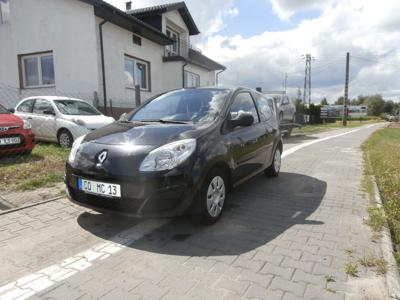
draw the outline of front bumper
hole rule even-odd
[[[147,174],[140,176],[127,178],[117,177],[109,177],[96,174],[87,174],[76,172],[67,165],[67,170],[65,179],[67,194],[68,198],[75,203],[98,211],[116,213],[126,215],[132,217],[171,217],[181,215],[187,210],[192,203],[195,189],[190,177],[175,170],[162,174]],[[114,198],[85,193],[78,189],[78,177],[90,180],[99,181],[121,185],[121,198]]]
[[[20,137],[21,141],[21,143],[16,145],[4,145],[0,146],[0,155],[4,155],[22,153],[32,151],[35,146],[35,139],[34,134],[30,131],[32,130],[25,129],[22,130],[18,129],[20,130],[15,130],[7,132],[6,134],[0,135],[0,138],[7,137]]]

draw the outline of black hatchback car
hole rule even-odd
[[[123,116],[120,120],[77,139],[72,147],[66,167],[66,175],[65,179],[68,197],[74,202],[104,212],[116,212],[135,217],[168,217],[180,215],[186,212],[206,223],[212,223],[218,220],[222,213],[228,192],[235,186],[263,171],[269,176],[277,176],[280,170],[281,162],[282,144],[274,101],[253,90],[245,88],[230,89],[213,87],[175,90],[152,98],[130,113]]]

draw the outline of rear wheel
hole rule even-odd
[[[269,177],[277,177],[279,174],[281,166],[281,151],[279,147],[277,147],[275,151],[273,160],[272,164],[263,172]]]
[[[72,135],[68,130],[64,129],[60,131],[58,135],[58,141],[59,145],[63,148],[71,148],[74,140]]]
[[[209,174],[203,184],[195,199],[194,205],[192,213],[193,217],[197,220],[204,224],[212,224],[216,222],[221,216],[224,206],[226,198],[227,192],[227,185],[226,174],[219,169],[213,169]]]

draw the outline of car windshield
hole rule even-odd
[[[189,90],[184,90],[174,91],[167,93],[155,98],[133,114],[129,119],[129,121],[149,121],[172,122],[181,122],[204,123],[212,122],[220,112],[224,104],[226,95],[229,93],[229,90],[223,89],[191,89]]]
[[[1,105],[0,106],[0,114],[9,114],[10,113],[6,108]]]
[[[94,107],[87,103],[83,101],[79,101],[75,100],[66,99],[64,100],[55,100],[54,102],[59,110],[62,114],[71,115],[100,115],[101,113],[94,108]]]

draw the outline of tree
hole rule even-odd
[[[339,97],[335,102],[335,105],[343,105],[344,103],[344,97],[343,96]]]
[[[386,101],[384,105],[384,109],[383,109],[385,113],[391,114],[395,113],[395,105],[393,101],[391,100],[387,100],[389,101]]]
[[[368,114],[371,115],[376,116],[380,116],[384,111],[385,102],[382,97],[382,95],[371,95],[373,96],[369,96],[365,97],[365,100],[363,104],[367,105],[368,107]]]
[[[326,97],[324,97],[323,99],[322,97],[320,104],[321,106],[326,105],[328,105],[328,102]]]

